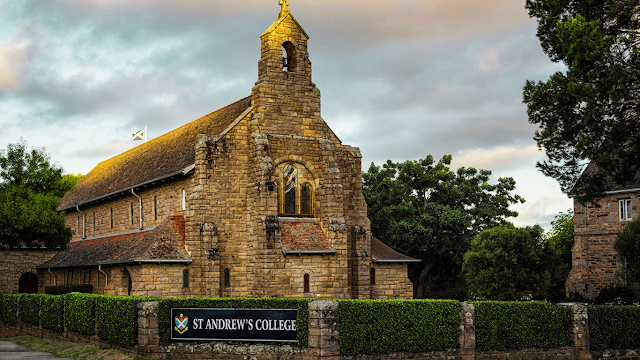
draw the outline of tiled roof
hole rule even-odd
[[[125,234],[121,234],[83,240],[70,243],[68,249],[60,252],[51,259],[38,267],[42,269],[51,268],[79,267],[86,266],[96,266],[100,264],[123,264],[127,263],[163,261],[190,262],[191,258],[186,251],[184,243],[185,235],[185,221],[182,213],[174,213],[159,225],[151,230]]]
[[[605,194],[609,192],[621,192],[625,190],[638,189],[640,188],[640,174],[637,174],[634,181],[628,183],[624,186],[618,184],[613,182],[609,176],[605,176],[604,183],[609,187]],[[576,183],[569,193],[570,196],[574,196],[580,193],[583,181],[582,174]],[[583,174],[596,174],[601,171],[594,163],[590,162],[584,170]]]
[[[420,262],[421,260],[410,257],[394,250],[375,237],[371,236],[371,257],[374,262]]]
[[[128,151],[100,163],[77,183],[75,187],[62,198],[58,210],[64,210],[131,187],[140,184],[172,174],[177,173],[195,163],[195,142],[198,134],[219,135],[244,111],[251,106],[251,98],[247,97],[154,139],[148,141]]]
[[[336,251],[329,243],[319,224],[315,220],[305,219],[296,219],[286,220],[280,219],[280,228],[282,244],[282,252],[285,254],[323,254],[336,253]]]

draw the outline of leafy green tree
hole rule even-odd
[[[564,264],[566,264],[569,268],[571,265],[571,252],[574,242],[574,220],[573,211],[570,209],[563,213],[562,212],[555,216],[555,220],[550,223],[552,227],[545,239],[545,240],[549,242],[560,256]]]
[[[568,193],[580,177],[580,189],[575,195],[580,202],[591,201],[600,196],[614,184],[625,185],[633,181],[640,170],[640,124],[637,120],[640,113],[640,22],[639,16],[640,0],[526,0],[526,6],[531,17],[538,18],[538,35],[544,52],[554,61],[564,63],[567,71],[554,73],[546,82],[527,81],[524,90],[524,101],[527,105],[529,122],[540,126],[534,137],[538,145],[546,151],[548,160],[537,165],[544,174],[558,180],[563,190]],[[599,171],[583,171],[588,162],[593,163]]]
[[[44,148],[35,148],[28,151],[26,141],[22,140],[15,144],[9,144],[6,150],[0,150],[0,218],[0,248],[29,247],[39,247],[44,246],[54,248],[65,247],[71,238],[72,230],[65,225],[64,213],[55,211],[62,195],[71,189],[79,179],[81,175],[62,175],[62,170],[59,166],[51,164],[49,155]]]
[[[628,283],[640,284],[640,216],[638,218],[626,224],[624,228],[617,236],[614,245],[614,247],[617,252],[619,261],[623,264],[623,273],[619,275]]]
[[[430,294],[431,276],[434,267],[439,269],[438,275],[440,279],[449,279],[459,275],[462,256],[467,250],[472,239],[482,230],[505,222],[506,217],[517,216],[517,212],[508,209],[511,204],[525,202],[520,196],[510,194],[515,188],[515,181],[511,178],[500,178],[496,184],[489,184],[490,171],[471,168],[461,168],[454,172],[450,170],[451,156],[445,156],[436,163],[431,155],[424,159],[399,163],[389,161],[380,168],[372,163],[367,173],[363,173],[363,192],[368,208],[368,215],[371,222],[372,234],[392,247],[410,256],[423,260],[413,278],[417,284],[416,297],[423,298]]]
[[[514,301],[526,299],[547,299],[554,300],[564,297],[564,273],[560,258],[548,243],[542,240],[543,229],[537,224],[533,227],[517,228],[512,225],[504,225],[495,228],[484,230],[472,241],[471,248],[464,256],[463,270],[467,280],[470,292],[479,297],[493,300]]]

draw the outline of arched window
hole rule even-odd
[[[283,71],[288,71],[290,72],[296,69],[295,51],[295,47],[292,42],[287,41],[282,44],[283,52]]]
[[[121,268],[122,274],[123,272],[121,285],[124,289],[126,286],[127,291],[127,295],[131,295],[132,285],[132,280],[129,271],[125,268]]]
[[[304,277],[304,287],[303,291],[306,293],[310,292],[310,281],[309,274],[305,274]]]
[[[305,184],[301,186],[300,197],[300,215],[312,215],[312,188],[310,184]]]
[[[306,182],[300,186],[298,183],[298,170],[294,164],[286,164],[283,169],[282,195],[280,195],[280,187],[278,187],[278,198],[280,202],[279,214],[285,216],[313,216],[313,188],[311,183]]]
[[[284,169],[284,176],[283,180],[284,188],[284,215],[296,215],[296,198],[297,176],[297,170],[292,164],[287,164]]]
[[[182,210],[185,211],[186,211],[186,192],[184,188],[182,190]]]

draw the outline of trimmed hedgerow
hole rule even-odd
[[[62,295],[74,292],[87,293],[93,293],[93,286],[89,284],[66,284],[68,285],[49,286],[45,287],[45,294],[56,295]]]
[[[48,295],[41,295],[41,327],[57,332],[63,332],[64,328],[64,300],[63,296],[52,295]]]
[[[103,295],[91,294],[69,294],[65,296],[65,325],[68,330],[89,336],[94,335],[96,320],[95,311],[97,298]]]
[[[39,325],[40,315],[40,305],[41,295],[37,294],[21,294],[19,302],[19,317],[20,321],[28,323],[34,325]]]
[[[538,302],[514,302],[481,301],[473,303],[475,307],[475,322],[477,351],[494,350],[509,350],[529,348],[555,348],[574,345],[571,335],[572,311],[569,307]]]
[[[136,345],[138,337],[138,318],[137,303],[145,301],[151,301],[158,300],[157,298],[130,296],[98,296],[96,299],[96,307],[95,307],[97,327],[97,334],[100,339],[131,346]]]
[[[308,347],[308,304],[313,299],[295,298],[173,298],[161,300],[159,304],[158,319],[158,325],[160,345],[168,345],[171,341],[170,327],[172,322],[171,317],[171,308],[243,308],[284,309],[298,309],[296,324],[298,345],[303,348]]]
[[[640,324],[637,322],[640,317],[640,307],[636,306],[596,306],[587,307],[589,319],[589,336],[590,350],[598,351],[602,351],[606,349],[636,349],[640,343]]]
[[[403,351],[410,352],[425,352],[459,348],[460,324],[460,313],[462,306],[458,301],[450,300],[338,300],[339,304],[340,323],[339,328],[341,354],[347,356],[358,354],[383,354]]]
[[[20,295],[14,294],[5,294],[0,296],[0,308],[1,313],[0,316],[0,320],[5,324],[14,326],[17,325],[18,318],[17,314],[18,310],[18,303]]]

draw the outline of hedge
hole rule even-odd
[[[84,335],[90,336],[95,334],[95,328],[96,320],[95,311],[97,299],[103,295],[89,294],[69,294],[65,296],[66,305],[65,308],[65,325],[67,329]],[[113,316],[117,316],[117,314],[113,314]]]
[[[18,307],[18,303],[20,295],[8,294],[4,294],[6,295],[1,295],[0,300],[1,300],[0,307],[1,312],[0,319],[4,324],[9,325],[16,326],[18,321],[18,315],[17,317]]]
[[[403,351],[410,352],[425,352],[459,348],[460,324],[460,313],[462,306],[458,301],[450,300],[338,300],[339,304],[340,323],[339,328],[341,354],[347,356],[358,354],[383,354]]]
[[[96,314],[97,330],[97,334],[100,339],[131,346],[136,345],[138,337],[138,315],[137,304],[140,302],[157,300],[157,298],[130,296],[98,296],[96,299],[96,306],[95,310]]]
[[[63,296],[49,295],[41,295],[41,327],[57,332],[63,332],[64,328],[64,300]]]
[[[19,309],[18,316],[20,321],[28,323],[34,325],[39,325],[40,315],[40,302],[42,295],[36,294],[21,294],[19,301]]]
[[[45,294],[56,295],[62,295],[74,292],[87,293],[93,293],[93,286],[89,284],[66,284],[68,285],[49,286],[45,287]]]
[[[475,308],[476,347],[477,351],[494,350],[514,350],[534,347],[539,348],[555,348],[567,346],[573,346],[571,328],[573,313],[569,307],[538,302],[514,302],[481,301],[473,302]]]
[[[640,325],[637,320],[640,319],[640,307],[636,306],[610,306],[596,305],[587,307],[589,319],[589,332],[590,350],[597,351],[602,351],[606,349],[637,349],[640,343]]]
[[[298,310],[296,324],[298,345],[302,348],[308,347],[308,303],[313,299],[293,298],[284,299],[282,298],[172,298],[160,300],[158,315],[158,325],[160,345],[168,345],[171,341],[170,327],[172,322],[171,313],[171,308],[252,308],[296,309]]]

